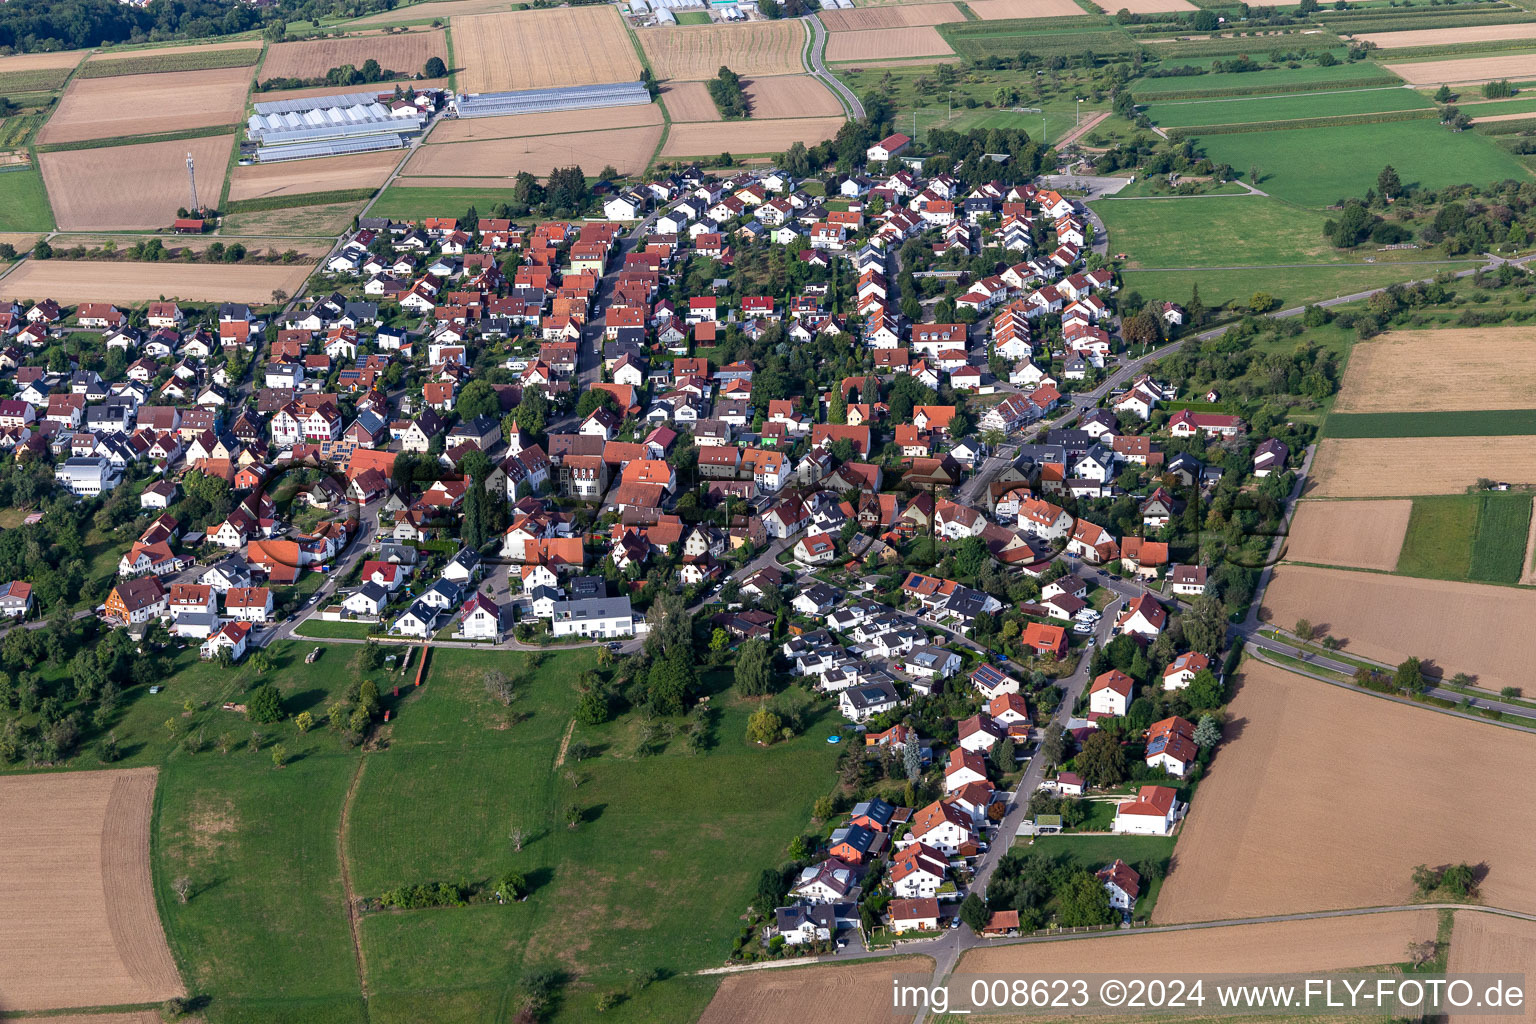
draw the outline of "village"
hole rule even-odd
[[[1221,567],[1200,563],[1186,527],[1216,487],[1288,485],[1291,448],[1217,409],[1218,394],[1180,396],[1118,335],[1117,288],[1093,214],[1048,187],[927,175],[899,133],[869,148],[866,172],[806,187],[774,168],[722,178],[691,169],[610,194],[601,221],[514,224],[510,217],[362,218],[321,267],[310,298],[265,311],[242,304],[61,305],[44,297],[0,310],[8,398],[0,402],[0,441],[18,461],[52,462],[57,486],[143,523],[96,615],[137,638],[168,635],[229,666],[279,639],[540,650],[576,644],[638,650],[659,596],[678,593],[727,645],[770,644],[775,670],[835,704],[848,758],[884,760],[910,796],[906,805],[877,797],[846,808],[817,858],[786,885],[755,938],[761,955],[941,932],[965,919],[982,935],[1018,934],[1019,912],[974,911],[1011,840],[1084,828],[1107,835],[1172,836],[1187,810],[1189,786],[1222,734],[1210,712],[1222,703]],[[1148,880],[1120,858],[1090,866],[1115,920],[1131,921]],[[27,582],[8,584],[5,613],[44,624]],[[1185,311],[1164,303],[1158,331],[1177,336]],[[995,274],[945,271],[996,258]]]

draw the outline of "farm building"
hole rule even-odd
[[[422,111],[395,113],[381,103],[376,93],[348,93],[288,100],[255,103],[255,113],[247,120],[247,138],[258,145],[257,160],[262,163],[403,148],[407,137],[421,132],[428,115]]]
[[[452,108],[459,118],[472,118],[620,106],[650,104],[650,93],[640,81],[620,83],[471,94],[460,94],[451,101]]]

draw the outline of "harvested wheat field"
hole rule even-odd
[[[151,878],[149,833],[157,771],[153,768],[0,778],[0,874],[0,997],[0,1011],[35,1010],[157,1002],[185,992],[159,923]]]
[[[1325,501],[1299,501],[1286,545],[1285,557],[1292,561],[1390,571],[1396,567],[1412,509],[1412,500]]]
[[[356,19],[347,23],[348,28],[393,24],[411,21],[421,21],[511,10],[517,5],[521,4],[522,0],[432,0],[427,3],[398,6],[391,10]]]
[[[969,950],[956,965],[956,975],[1081,972],[1091,963],[1093,973],[1206,972],[1218,969],[1224,973],[1295,972],[1342,970],[1402,962],[1407,943],[1435,936],[1436,919],[1433,911],[1406,911],[1320,920],[1241,925],[1201,930],[1156,934],[1129,933],[1044,943],[1017,944]]]
[[[665,106],[673,122],[721,121],[721,115],[704,82],[670,82],[660,87],[660,99]]]
[[[1498,479],[1514,484],[1536,484],[1536,445],[1530,436],[1495,436],[1491,437],[1325,438],[1319,445],[1311,473],[1313,484],[1307,493],[1321,497],[1380,497],[1462,493],[1481,478]]]
[[[1531,383],[1536,377],[1536,327],[1514,327],[1389,332],[1354,346],[1334,407],[1335,412],[1362,413],[1402,411],[1459,411],[1467,408],[1512,409],[1536,407],[1536,390]]]
[[[215,264],[183,264],[53,260],[49,261],[27,261],[0,281],[0,298],[46,295],[65,303],[93,300],[135,305],[163,297],[188,301],[229,301],[256,304],[269,304],[276,289],[293,295],[313,269],[313,265]]]
[[[374,59],[386,70],[412,74],[420,73],[428,59],[435,56],[447,61],[448,53],[445,33],[441,30],[412,30],[404,33],[363,35],[334,39],[280,43],[270,46],[260,73],[260,78],[324,78],[330,69],[349,64],[359,68],[369,59]]]
[[[1478,973],[1523,972],[1528,979],[1536,978],[1536,923],[1473,911],[1456,911],[1447,966],[1448,973],[1455,975]],[[1536,1022],[1536,1000],[1527,999],[1522,1013],[1500,1016],[1500,1020],[1521,1019]],[[1449,1024],[1462,1024],[1489,1019],[1485,1016],[1451,1013],[1448,1018]]]
[[[973,13],[982,20],[1036,19],[1083,16],[1084,10],[1071,0],[973,0],[968,4]]]
[[[794,75],[757,78],[743,81],[743,88],[748,100],[752,119],[768,119],[842,115],[843,108],[834,95],[818,80],[808,75]]]
[[[637,31],[637,36],[657,78],[665,80],[698,81],[714,78],[722,64],[743,77],[797,74],[805,71],[801,56],[806,43],[806,30],[797,19],[786,20],[643,29]]]
[[[954,4],[946,2],[878,8],[867,8],[820,11],[819,16],[823,24],[830,32],[855,31],[936,25],[964,21],[964,17]]]
[[[1446,83],[1473,83],[1507,78],[1524,79],[1530,77],[1534,57],[1528,54],[1389,64],[1383,66],[1413,86],[1430,86]]]
[[[1152,14],[1191,11],[1199,9],[1185,0],[1094,0],[1107,13],[1116,13],[1123,8],[1133,14]]]
[[[897,58],[950,55],[954,52],[934,28],[930,26],[835,33],[831,35],[826,46],[825,59],[832,62],[885,58]]]
[[[806,1024],[885,1024],[897,1021],[912,1021],[912,1010],[899,1014],[891,1012],[891,976],[908,972],[926,979],[932,975],[933,961],[927,957],[903,957],[877,963],[763,970],[727,975],[697,1024],[779,1024],[786,1019]]]
[[[128,146],[40,153],[38,159],[60,230],[99,230],[166,228],[188,201],[185,159],[189,151],[195,159],[199,193],[215,197],[220,195],[234,137],[227,135]]]
[[[662,157],[714,157],[725,151],[735,155],[755,153],[780,154],[797,140],[810,146],[835,136],[845,119],[841,117],[786,119],[759,122],[749,121],[672,125],[661,154]]]
[[[252,67],[135,75],[128,78],[75,79],[66,90],[56,110],[39,135],[38,141],[50,144],[153,133],[163,133],[235,123],[242,120]]]
[[[453,17],[450,23],[455,48],[454,63],[459,66],[458,85],[462,91],[476,93],[638,81],[642,70],[616,7],[603,5]]]
[[[643,106],[596,108],[588,110],[525,114],[440,121],[431,138],[433,144],[568,133],[576,126],[583,132],[634,127],[662,123],[661,111],[656,103]]]
[[[1413,47],[1457,44],[1474,42],[1531,39],[1536,38],[1536,24],[1521,24],[1483,25],[1454,28],[1359,33],[1348,37],[1356,41],[1370,43],[1384,50]]]
[[[72,68],[79,63],[86,51],[80,50],[28,53],[0,57],[0,75],[24,71],[65,69]]]
[[[52,1014],[41,1017],[28,1017],[9,1019],[7,1024],[162,1024],[163,1018],[155,1011],[146,1010],[135,1012],[95,1014]]]
[[[1424,658],[1447,677],[1463,671],[1476,677],[1479,686],[1496,690],[1506,686],[1530,686],[1530,665],[1536,662],[1536,635],[1529,627],[1536,618],[1536,592],[1516,588],[1296,566],[1277,566],[1265,592],[1259,616],[1286,627],[1305,616],[1321,631],[1348,641],[1346,650],[1393,665],[1412,655]]]
[[[373,153],[241,166],[234,168],[228,198],[232,201],[283,195],[298,195],[367,187],[376,188],[382,185],[403,157],[403,151],[389,150]]]
[[[1536,804],[1523,796],[1536,765],[1536,745],[1528,735],[1476,721],[1459,719],[1320,682],[1250,659],[1243,666],[1229,711],[1242,732],[1219,750],[1185,821],[1173,864],[1154,911],[1155,924],[1403,904],[1412,901],[1411,871],[1417,864],[1485,864],[1480,894],[1489,905],[1536,912],[1536,850],[1528,840],[1536,826]],[[1418,640],[1459,631],[1445,616],[1435,624],[1433,614],[1459,602],[1445,583],[1432,585],[1382,611],[1416,623]],[[1328,623],[1335,635],[1349,635],[1321,606],[1337,602],[1319,590],[1352,593],[1359,605],[1373,599],[1326,577],[1363,574],[1328,573],[1308,580],[1307,593],[1317,599],[1296,612]],[[1454,753],[1455,771],[1411,771],[1433,752]],[[1488,644],[1497,628],[1481,633],[1460,628],[1469,641]],[[1368,574],[1366,580],[1421,583]],[[1281,575],[1323,572],[1282,568]]]
[[[662,135],[662,125],[650,125],[645,127],[422,146],[407,162],[405,173],[412,176],[478,176],[510,178],[525,170],[542,177],[555,168],[579,165],[594,172],[605,165],[612,165],[622,176],[644,170]]]

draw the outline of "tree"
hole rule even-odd
[[[484,380],[471,380],[460,393],[455,404],[455,410],[465,422],[481,416],[489,416],[499,413],[500,406],[499,397],[492,385]],[[602,395],[606,392],[595,392]]]
[[[909,783],[914,785],[922,774],[921,754],[914,735],[903,746],[903,769]]]
[[[584,813],[580,807],[574,804],[567,807],[565,814],[565,819],[569,830],[576,830],[582,822],[584,817]]]
[[[286,762],[287,754],[286,748],[281,744],[276,744],[271,748],[270,752],[274,768],[282,768]]]
[[[1419,658],[1410,656],[1397,667],[1394,678],[1395,685],[1400,692],[1417,695],[1423,692],[1428,687],[1422,671],[1422,666]]]
[[[1185,637],[1192,648],[1208,655],[1213,655],[1220,650],[1225,638],[1227,626],[1226,613],[1219,600],[1210,595],[1202,595],[1195,600],[1191,609],[1181,620]]]
[[[521,399],[513,414],[517,424],[523,432],[536,437],[543,434],[549,410],[548,400],[541,387],[529,387],[524,389]]]
[[[1047,766],[1054,766],[1061,763],[1065,755],[1065,732],[1060,723],[1052,722],[1046,729],[1041,743],[1040,754]]]
[[[314,719],[312,714],[307,710],[300,712],[295,718],[295,725],[297,729],[301,734],[306,733],[314,725]]]
[[[1315,626],[1306,618],[1297,619],[1293,632],[1304,642],[1312,640],[1316,633]]]
[[[1388,163],[1380,172],[1377,179],[1377,191],[1386,199],[1390,200],[1400,195],[1402,191],[1402,185],[1398,174],[1393,166]]]
[[[769,745],[779,737],[783,724],[779,716],[767,707],[761,707],[748,718],[747,739],[751,742],[763,745]]]
[[[760,873],[753,900],[753,906],[760,912],[766,914],[783,904],[788,892],[783,873],[774,868],[764,868]]]
[[[1433,96],[1436,103],[1447,104],[1451,102],[1455,99],[1455,95],[1447,84],[1442,84]]]
[[[1085,740],[1076,761],[1078,769],[1091,786],[1104,787],[1116,785],[1126,777],[1126,754],[1117,739],[1108,732],[1100,730],[1095,732]]]
[[[978,934],[984,929],[990,918],[990,913],[986,903],[978,893],[971,891],[960,906],[959,915],[962,921]]]
[[[189,902],[192,885],[190,878],[183,876],[179,876],[173,880],[171,887],[177,898],[179,903],[184,904]]]
[[[759,637],[747,641],[738,652],[735,675],[739,691],[743,696],[765,696],[773,691],[773,648],[766,639]]]
[[[519,826],[513,826],[509,832],[509,839],[515,852],[521,852],[528,838],[527,830]]]
[[[727,631],[721,627],[716,627],[712,632],[709,647],[711,652],[718,653],[723,652],[729,645],[730,637]]]
[[[508,871],[501,876],[496,889],[496,895],[504,901],[515,901],[521,899],[528,891],[527,881],[524,875],[515,871]]]
[[[423,68],[423,75],[427,78],[441,78],[447,76],[447,69],[445,63],[441,57],[433,56],[426,61]]]
[[[1215,746],[1220,741],[1222,734],[1221,725],[1213,715],[1208,714],[1201,717],[1195,731],[1193,739],[1197,746],[1204,750]]]
[[[1004,739],[993,747],[991,754],[991,758],[995,767],[1002,772],[1008,772],[1017,767],[1015,759],[1016,754],[1014,742],[1010,739]]]
[[[596,725],[608,721],[611,712],[608,694],[601,689],[595,688],[582,694],[578,701],[576,716],[579,722],[589,725]]]
[[[1066,882],[1057,889],[1058,914],[1061,925],[1068,927],[1090,926],[1109,923],[1114,920],[1114,910],[1110,907],[1108,890],[1085,868],[1072,873]]]
[[[267,683],[257,688],[247,702],[247,716],[252,723],[265,724],[280,721],[284,716],[280,694],[274,685]]]

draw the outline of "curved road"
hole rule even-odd
[[[828,71],[823,61],[823,53],[826,36],[826,29],[819,19],[819,14],[812,13],[806,20],[810,31],[810,36],[805,63],[811,74],[832,89],[851,112],[852,119],[859,120],[865,118],[865,111],[860,101],[850,89]]]

